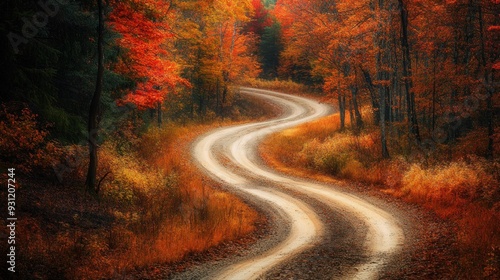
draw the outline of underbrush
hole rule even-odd
[[[129,262],[131,267],[143,266],[148,264],[177,261],[189,253],[202,251],[223,241],[233,240],[254,231],[254,224],[258,217],[256,212],[231,195],[214,189],[200,176],[198,171],[189,160],[189,142],[202,131],[206,131],[206,127],[181,127],[174,125],[168,125],[161,129],[152,128],[140,140],[134,156],[130,158],[113,154],[113,148],[103,149],[103,153],[108,153],[109,160],[106,160],[113,175],[103,187],[103,198],[118,206],[116,216],[122,221],[111,237],[116,244],[128,243],[129,250],[117,259],[118,263]],[[123,237],[124,232],[135,238],[130,242],[127,236]],[[151,165],[155,168],[144,168]],[[151,242],[144,243],[144,239]]]
[[[271,165],[286,172],[301,172],[319,178],[318,174],[325,174],[338,178],[362,183],[410,202],[418,204],[434,212],[443,219],[448,219],[456,225],[456,237],[461,254],[460,258],[463,271],[456,273],[466,278],[494,278],[500,276],[500,160],[488,161],[471,153],[464,155],[462,147],[467,144],[463,138],[453,150],[449,148],[436,151],[432,158],[417,156],[410,156],[406,153],[405,144],[395,138],[390,141],[394,146],[389,147],[393,157],[388,160],[380,158],[380,133],[374,128],[367,127],[360,134],[349,131],[339,132],[339,118],[337,114],[270,136],[261,147],[261,155]],[[473,142],[469,142],[468,146],[475,146]],[[299,170],[291,170],[290,165]],[[450,154],[457,155],[450,159]]]
[[[99,172],[100,190],[98,199],[86,194],[83,187],[87,164],[87,147],[76,145],[64,147],[47,139],[47,132],[38,126],[35,115],[26,108],[19,117],[4,110],[0,130],[6,130],[10,127],[21,127],[20,132],[10,136],[19,138],[26,143],[13,151],[12,143],[15,139],[1,139],[0,151],[18,152],[17,156],[2,156],[1,164],[21,170],[18,176],[18,218],[17,239],[19,250],[17,260],[21,278],[30,279],[95,279],[115,277],[122,277],[135,269],[154,264],[166,264],[178,261],[193,253],[200,252],[227,241],[235,240],[248,235],[255,230],[255,224],[260,218],[257,212],[232,195],[217,189],[217,185],[203,177],[190,160],[189,147],[194,138],[217,125],[165,125],[161,129],[151,128],[140,137],[136,137],[127,124],[101,145],[99,151]],[[55,176],[39,177],[37,170],[51,170],[61,158],[65,167],[63,183],[54,183]],[[33,136],[29,139],[21,138],[23,132]],[[0,247],[4,251],[4,242]]]
[[[47,140],[48,133],[47,128],[37,123],[37,115],[32,112],[27,108],[15,108],[16,106],[7,107],[6,105],[2,104],[0,111],[0,162],[7,162],[17,166],[20,171],[27,173],[35,173],[44,172],[50,169],[51,165],[62,154],[62,150],[56,141]]]

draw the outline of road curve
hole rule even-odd
[[[284,113],[279,117],[266,121],[229,127],[216,130],[201,137],[193,146],[193,156],[200,166],[208,174],[239,193],[244,193],[258,205],[264,205],[277,213],[290,227],[286,237],[273,247],[261,254],[217,270],[206,277],[210,279],[233,279],[238,280],[259,278],[276,266],[296,256],[300,257],[300,253],[316,244],[323,238],[324,226],[311,206],[289,193],[300,193],[317,200],[331,207],[333,211],[341,211],[357,223],[362,225],[366,231],[363,247],[368,258],[362,263],[350,269],[342,278],[349,279],[376,279],[384,265],[390,260],[393,254],[399,251],[404,241],[404,234],[397,220],[387,212],[354,195],[345,193],[331,186],[282,175],[261,165],[257,156],[257,146],[261,139],[269,134],[326,116],[332,111],[331,107],[306,98],[288,95],[270,91],[247,88],[241,88],[242,93],[262,98],[280,107]],[[231,160],[230,164],[220,160],[221,155]]]

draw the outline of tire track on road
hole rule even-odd
[[[300,253],[318,243],[323,237],[323,225],[312,207],[289,194],[283,188],[309,196],[331,207],[333,211],[342,211],[347,213],[357,224],[361,224],[367,233],[363,241],[367,261],[352,268],[343,277],[349,279],[376,279],[378,274],[394,253],[398,251],[404,241],[404,234],[396,219],[383,210],[358,197],[325,185],[282,175],[267,168],[258,161],[257,146],[261,139],[270,134],[328,115],[331,111],[331,107],[309,99],[270,91],[247,88],[241,88],[242,93],[256,96],[267,100],[282,108],[284,112],[280,117],[266,121],[229,127],[217,130],[205,135],[198,140],[193,148],[193,155],[201,167],[210,175],[236,191],[246,193],[258,206],[263,204],[282,214],[283,222],[291,224],[289,234],[274,247],[257,256],[253,256],[213,272],[208,278],[213,279],[256,279],[293,257],[300,257]],[[227,166],[218,161],[219,152],[229,159],[239,168]],[[270,184],[262,184],[263,180],[270,182]],[[220,144],[225,148],[219,149]],[[282,188],[272,187],[278,185]]]

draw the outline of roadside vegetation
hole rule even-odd
[[[170,264],[225,242],[245,239],[255,228],[255,223],[261,220],[258,214],[235,197],[220,190],[217,184],[202,176],[190,161],[189,144],[198,135],[217,126],[262,117],[266,104],[242,101],[235,86],[248,77],[256,77],[260,71],[260,64],[256,54],[261,35],[254,32],[262,29],[254,11],[265,12],[261,1],[172,1],[150,0],[110,1],[33,1],[23,2],[8,0],[0,11],[0,33],[4,39],[0,54],[6,72],[1,75],[0,116],[0,179],[7,183],[7,168],[16,168],[17,219],[17,270],[23,279],[95,279],[125,275],[146,265]],[[7,202],[7,188],[1,188],[0,195]],[[1,242],[0,251],[7,252],[7,242]],[[6,227],[0,234],[8,234]]]
[[[455,228],[457,246],[459,250],[462,271],[457,271],[457,275],[464,279],[487,278],[493,279],[499,276],[500,252],[500,162],[498,158],[492,161],[487,160],[480,156],[487,148],[487,141],[480,141],[474,131],[462,138],[454,145],[444,145],[427,155],[409,151],[406,143],[399,135],[390,133],[389,149],[393,156],[389,159],[382,158],[380,150],[380,134],[376,127],[369,125],[361,131],[356,132],[351,129],[340,130],[340,117],[338,113],[316,121],[275,134],[265,140],[261,148],[261,154],[267,163],[281,171],[328,181],[337,180],[360,183],[364,186],[392,195],[410,203],[415,203],[435,213],[440,217],[451,221]],[[500,147],[496,146],[494,151],[499,151]]]
[[[19,270],[27,273],[26,278],[97,278],[125,272],[149,262],[170,262],[220,243],[249,234],[258,218],[256,213],[233,197],[217,190],[217,185],[197,175],[188,159],[188,142],[206,130],[231,121],[239,122],[264,115],[267,104],[242,102],[235,87],[240,84],[301,94],[308,90],[325,93],[324,101],[337,103],[340,114],[275,136],[268,142],[266,160],[280,166],[296,166],[379,187],[392,195],[423,205],[457,224],[457,237],[463,253],[464,276],[496,277],[499,273],[499,114],[500,24],[500,4],[499,0],[414,1],[390,0],[370,1],[225,0],[29,1],[4,0],[6,9],[0,9],[2,44],[0,55],[4,72],[0,77],[0,167],[15,168],[19,211]],[[1,188],[0,194],[6,198],[6,188]],[[8,244],[1,242],[2,253]]]
[[[252,78],[247,78],[243,83],[243,85],[250,87],[277,91],[292,94],[299,94],[310,93],[313,91],[311,88],[299,83],[295,82],[291,80],[281,80],[277,79],[273,80],[268,80]]]
[[[4,105],[0,114],[0,131],[3,136],[0,145],[3,168],[16,167],[18,187],[17,268],[23,278],[58,279],[92,279],[117,277],[154,264],[171,264],[182,260],[191,255],[228,242],[249,242],[244,239],[256,230],[256,223],[264,221],[257,212],[232,195],[221,190],[216,183],[204,177],[190,159],[190,145],[197,136],[217,126],[235,123],[229,119],[223,122],[215,120],[185,124],[170,122],[158,128],[156,124],[150,125],[139,120],[128,119],[120,122],[118,127],[105,136],[99,150],[99,180],[98,197],[88,194],[84,187],[88,153],[85,145],[64,145],[50,138],[49,131],[37,121],[37,116],[25,107],[20,117],[12,112]],[[233,119],[239,120],[250,119],[243,107],[260,107],[257,103],[243,102]]]
[[[500,104],[498,83],[500,70],[499,23],[500,1],[358,1],[340,0],[335,2],[314,0],[309,1],[283,0],[277,2],[271,12],[279,26],[279,62],[274,68],[278,79],[291,80],[322,89],[324,102],[333,102],[337,107],[339,114],[273,136],[265,142],[262,155],[269,163],[297,174],[297,168],[304,170],[304,174],[315,173],[362,184],[425,207],[455,225],[456,239],[461,261],[457,266],[457,279],[499,278],[500,256],[500,139],[499,120]]]

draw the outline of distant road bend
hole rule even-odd
[[[315,200],[333,211],[348,217],[349,222],[363,232],[356,242],[362,247],[364,258],[355,264],[345,264],[348,268],[342,270],[342,275],[329,275],[325,278],[362,279],[376,279],[386,263],[400,250],[404,241],[404,234],[397,220],[389,213],[356,196],[345,192],[332,186],[284,175],[274,171],[265,166],[259,161],[257,148],[260,141],[267,135],[317,119],[332,113],[331,107],[306,98],[269,91],[250,88],[241,88],[243,93],[267,100],[282,109],[283,113],[278,117],[270,120],[218,129],[203,136],[193,146],[193,156],[205,172],[239,194],[259,205],[279,214],[279,223],[286,224],[289,229],[277,242],[259,253],[226,264],[220,267],[215,266],[208,274],[207,279],[231,279],[240,280],[261,278],[277,267],[287,263],[293,258],[300,258],[304,251],[315,246],[325,246],[325,224],[308,201]]]

